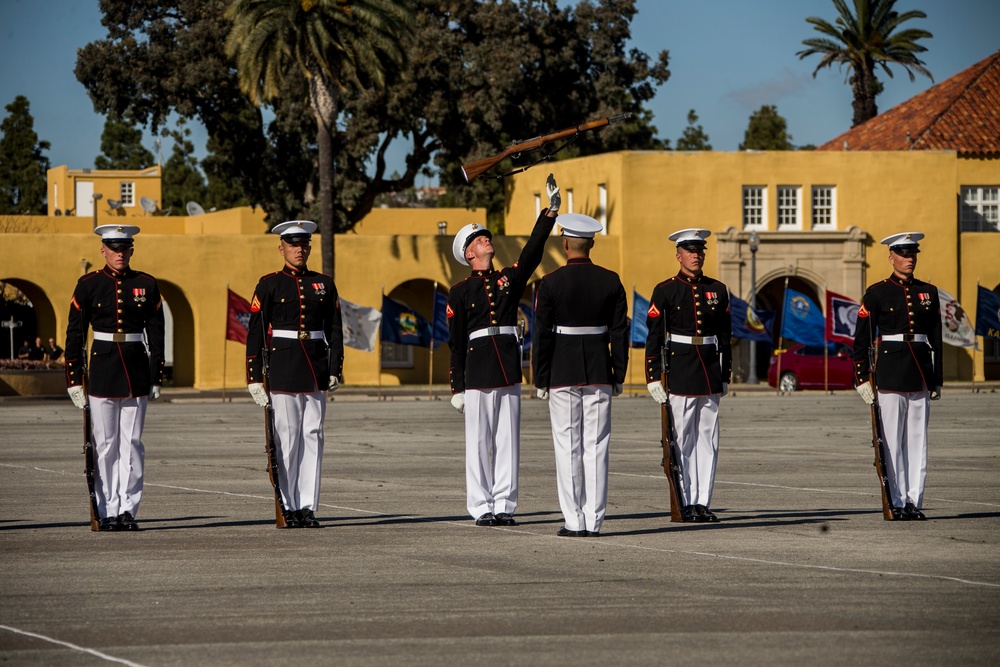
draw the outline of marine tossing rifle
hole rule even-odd
[[[631,118],[632,113],[627,113],[609,118],[603,118],[548,134],[525,140],[516,140],[497,155],[462,165],[462,172],[467,182],[477,178],[489,178],[484,174],[507,158],[518,158],[521,154],[538,150],[553,142],[568,139],[564,143],[533,162],[519,169],[497,175],[491,178],[501,179],[525,171],[541,162],[549,159],[575,141],[581,133],[599,128]]]

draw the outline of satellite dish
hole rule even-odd
[[[62,211],[60,209],[56,209],[54,215],[56,216],[60,216],[62,215]]]
[[[155,213],[157,208],[155,202],[149,198],[144,196],[140,198],[140,205],[144,212],[150,214]]]
[[[122,203],[118,200],[112,199],[108,199],[108,203],[109,207],[113,210],[118,210],[122,208]]]
[[[201,215],[205,214],[205,211],[201,205],[194,201],[189,201],[186,205],[186,210],[189,216],[194,216]]]

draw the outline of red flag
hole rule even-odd
[[[246,300],[231,290],[227,288],[228,296],[226,339],[235,341],[246,344],[251,308],[250,303]]]
[[[859,314],[859,303],[841,295],[826,291],[826,340],[852,345],[856,330],[857,318],[867,316],[867,311]]]

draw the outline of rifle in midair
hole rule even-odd
[[[671,515],[671,522],[683,522],[682,507],[682,502],[680,494],[681,486],[681,470],[678,447],[673,437],[672,417],[669,404],[669,352],[668,345],[669,339],[665,336],[664,343],[660,350],[661,358],[661,382],[668,397],[668,401],[661,405],[661,426],[662,464],[664,472],[668,479]]]
[[[880,413],[875,373],[875,346],[869,346],[869,361],[870,381],[874,397],[871,407],[872,439],[875,457],[873,465],[876,469],[880,484],[883,516],[885,520],[890,521],[895,519],[894,513],[898,510],[893,505],[889,493],[889,488],[886,470],[886,462],[887,458],[884,431]]]
[[[462,165],[463,175],[468,183],[477,178],[487,178],[485,173],[509,157],[516,159],[522,154],[538,150],[553,142],[566,140],[563,144],[544,154],[537,160],[519,169],[497,175],[491,178],[501,179],[524,171],[552,157],[575,141],[581,133],[599,128],[631,118],[632,113],[626,113],[612,117],[599,119],[544,135],[525,140],[516,140],[509,146],[499,153],[493,156]]]

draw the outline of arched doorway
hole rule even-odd
[[[165,379],[169,386],[193,386],[195,379],[195,355],[196,337],[192,310],[188,299],[176,284],[160,279],[156,279],[164,302],[165,328],[166,332],[165,345],[167,364]]]
[[[47,295],[38,285],[26,280],[15,278],[0,279],[0,321],[5,322],[0,339],[0,358],[15,358],[19,347],[26,341],[33,344],[36,337],[41,337],[43,345],[47,344],[49,337],[64,344],[65,332],[56,331],[56,318],[53,306]],[[71,295],[66,295],[67,304]]]

